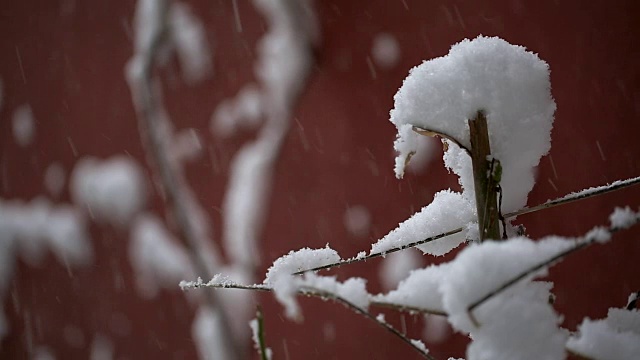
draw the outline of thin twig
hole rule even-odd
[[[341,266],[349,264],[368,260],[373,258],[382,257],[392,253],[411,248],[437,240],[441,238],[461,232],[464,228],[460,228],[456,229],[443,233],[418,241],[407,244],[387,250],[383,252],[373,253],[365,256],[353,258],[309,269],[299,271],[294,273],[294,275],[300,275],[307,272],[317,271]]]
[[[616,181],[609,185],[604,185],[563,196],[563,197],[548,201],[542,204],[529,208],[525,208],[506,214],[505,217],[510,218],[554,207],[560,205],[567,204],[576,201],[585,199],[604,194],[635,185],[640,184],[640,177],[636,177],[628,179]]]
[[[528,277],[540,270],[551,265],[561,259],[572,253],[576,252],[598,241],[598,234],[588,233],[586,236],[576,242],[574,246],[563,251],[550,258],[531,267],[523,271],[506,282],[497,288],[489,292],[479,299],[470,304],[468,308],[468,313],[472,315],[473,310],[495,296],[506,290],[523,279]],[[632,225],[622,228],[612,226],[608,228],[602,228],[610,235],[627,228]],[[639,215],[636,215],[634,224],[636,224],[639,219]]]
[[[459,141],[453,137],[447,134],[437,131],[416,126],[412,126],[412,130],[417,133],[424,136],[433,137],[440,137],[448,140],[452,142],[458,146],[462,149],[465,150],[468,155],[471,156],[471,151]]]
[[[431,360],[436,360],[434,357],[412,342],[409,338],[393,327],[387,323],[379,320],[374,316],[370,313],[351,303],[343,298],[337,296],[333,296],[333,299],[345,305],[353,311],[371,320],[396,336],[409,345],[419,353],[423,358]]]
[[[421,308],[418,307],[381,301],[371,301],[370,306],[385,308],[392,309],[400,312],[413,313],[419,313],[429,315],[447,316],[446,312],[440,310],[436,310]]]
[[[581,192],[567,195],[530,208],[523,208],[519,210],[505,214],[503,218],[511,218],[522,215],[527,214],[576,201],[585,199],[615,191],[635,185],[640,184],[640,177],[637,177],[629,179],[616,181],[610,185],[605,185],[590,189],[587,193]],[[296,272],[295,275],[299,275],[308,272],[323,270],[368,260],[374,258],[385,256],[388,254],[414,247],[437,240],[441,238],[461,232],[464,228],[460,227],[425,239],[393,248],[383,252],[369,254],[365,256],[352,258],[329,264]]]
[[[228,281],[226,282],[215,282],[205,283],[200,280],[193,282],[181,282],[180,287],[184,290],[204,288],[233,289],[268,292],[272,292],[273,288],[267,285],[261,284],[256,284],[246,285]],[[372,300],[369,305],[376,307],[387,308],[410,313],[421,313],[425,314],[446,316],[447,315],[444,311],[428,309],[405,305],[382,301]],[[327,298],[327,292],[320,292],[311,288],[306,287],[298,291],[298,294],[306,296],[314,297]]]
[[[268,360],[269,358],[267,353],[267,349],[265,344],[264,327],[263,318],[263,314],[260,306],[258,305],[256,310],[257,332],[258,350],[260,354],[262,360]]]
[[[330,299],[343,304],[355,312],[375,322],[398,337],[403,341],[411,346],[422,355],[425,359],[435,360],[432,356],[425,352],[414,344],[403,334],[385,322],[379,321],[375,316],[347,300],[333,293],[307,286],[301,287],[297,292],[300,295],[325,299]],[[181,282],[180,286],[183,290],[207,287],[212,288],[237,289],[246,290],[273,292],[273,288],[267,285],[259,284],[245,285],[229,281],[204,283],[200,278],[196,282]],[[369,304],[388,308],[405,309],[412,312],[420,312],[432,314],[440,314],[438,312],[396,305],[397,304],[382,302],[372,302]]]

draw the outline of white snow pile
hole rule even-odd
[[[396,38],[392,35],[388,33],[381,33],[374,36],[371,52],[373,59],[377,65],[383,68],[392,68],[399,62],[401,53],[399,44]]]
[[[25,147],[31,144],[35,135],[35,123],[32,110],[28,104],[21,105],[14,111],[12,120],[13,130],[13,135],[16,143],[22,147]]]
[[[472,40],[465,39],[451,48],[448,55],[427,61],[412,69],[394,98],[395,106],[391,113],[391,122],[398,128],[398,138],[395,143],[395,148],[399,153],[396,159],[396,176],[402,178],[407,158],[416,151],[418,134],[412,132],[412,125],[446,134],[456,139],[466,147],[470,147],[469,132],[467,120],[474,118],[478,110],[483,110],[487,117],[492,155],[502,162],[503,172],[501,184],[504,194],[503,211],[517,210],[525,205],[527,196],[534,184],[533,169],[550,148],[550,133],[556,106],[550,92],[549,66],[536,55],[519,46],[512,45],[499,38],[480,36]],[[467,154],[456,146],[449,146],[444,163],[461,177],[460,182],[467,192],[473,189],[470,161]]]
[[[615,208],[613,213],[610,215],[609,219],[612,227],[616,229],[625,229],[630,227],[638,222],[640,214],[635,212],[629,207],[623,208]]]
[[[567,343],[567,348],[576,353],[587,358],[598,360],[617,360],[636,359],[640,357],[640,313],[637,309],[631,310],[614,308],[610,308],[608,314],[607,318],[599,320],[584,319],[581,325],[579,325],[577,334],[570,337]]]
[[[481,36],[473,40],[465,40],[453,46],[448,55],[427,61],[412,69],[394,98],[395,106],[391,113],[391,122],[397,127],[398,133],[395,148],[398,153],[395,169],[397,178],[402,178],[409,159],[417,150],[420,143],[419,135],[412,130],[414,126],[444,134],[455,139],[464,147],[470,148],[468,119],[473,119],[480,110],[487,116],[492,156],[500,161],[502,166],[501,188],[503,192],[502,213],[523,208],[534,183],[534,168],[550,148],[550,135],[556,106],[550,93],[549,69],[546,63],[522,47],[512,45],[501,39]],[[475,200],[472,164],[468,153],[452,141],[446,140],[448,145],[443,157],[445,166],[458,175],[463,190],[461,194],[446,190],[435,195],[433,202],[391,232],[372,247],[372,252],[382,252],[436,235],[443,232],[466,227],[476,219]],[[474,233],[463,232],[419,246],[423,252],[441,256],[461,244],[467,238],[474,238]]]
[[[397,288],[384,295],[376,295],[373,300],[393,303],[404,307],[422,309],[437,313],[446,313],[442,301],[442,295],[439,289],[440,284],[444,279],[448,271],[449,265],[445,263],[440,265],[432,265],[425,268],[413,270],[407,277],[398,284]]]
[[[206,306],[201,306],[198,311],[192,325],[191,335],[194,340],[199,355],[199,359],[207,360],[222,359],[231,359],[232,350],[229,348],[230,344],[225,342],[225,329],[219,311]]]
[[[169,24],[170,32],[178,57],[184,75],[187,81],[194,82],[204,79],[210,73],[212,66],[211,56],[204,27],[200,21],[193,13],[187,4],[177,2],[172,2],[169,11]]]
[[[93,252],[86,229],[85,220],[81,212],[68,205],[53,205],[47,200],[43,198],[37,198],[27,203],[21,201],[0,199],[0,303],[6,294],[12,279],[16,262],[16,258],[20,255],[22,259],[30,265],[35,266],[40,264],[47,249],[51,250],[58,260],[62,264],[70,271],[70,267],[85,265],[93,261]],[[9,332],[4,313],[0,310],[0,340]]]
[[[276,299],[285,307],[285,314],[290,318],[300,319],[300,309],[295,298],[297,291],[303,289],[320,291],[340,297],[361,308],[366,309],[369,302],[364,279],[352,278],[342,283],[338,281],[333,277],[324,277],[313,274],[307,274],[303,276],[291,275],[296,272],[325,265],[340,261],[340,257],[334,249],[327,248],[315,249],[304,248],[300,250],[291,252],[277,259],[269,269],[263,284],[273,287]]]
[[[372,246],[371,253],[379,253],[387,251],[393,248],[419,241],[463,226],[475,220],[476,212],[474,204],[462,194],[448,190],[437,192],[432,202],[410,218],[406,220]],[[461,232],[418,246],[421,251],[434,255],[441,255],[445,254],[465,241],[466,232]]]
[[[130,259],[136,278],[137,289],[141,295],[150,298],[156,296],[160,288],[173,288],[181,279],[193,276],[194,272],[185,249],[168,231],[158,217],[148,214],[137,216],[131,230],[129,252]]]
[[[392,302],[398,305],[446,313],[449,321],[457,331],[470,334],[474,341],[467,350],[468,359],[536,359],[540,358],[559,359],[564,357],[565,334],[558,326],[561,320],[548,302],[551,284],[531,281],[534,277],[546,275],[546,267],[493,297],[469,313],[469,306],[481,299],[491,291],[497,289],[515,276],[575,245],[575,241],[551,236],[536,242],[522,237],[503,242],[489,241],[465,248],[452,262],[413,271],[408,278],[402,281],[397,289],[386,294],[373,297],[376,301]]]
[[[411,271],[420,267],[421,263],[421,256],[415,249],[406,249],[406,250],[390,254],[386,256],[381,265],[379,272],[379,277],[383,288],[388,290],[396,288],[399,282],[407,277]]]
[[[134,160],[128,157],[120,156],[115,156],[105,160],[89,157],[82,158],[76,165],[72,173],[70,183],[71,195],[74,203],[87,209],[90,215],[98,222],[111,224],[115,226],[125,226],[133,219],[135,214],[141,211],[146,203],[146,189],[144,172]]]
[[[301,89],[310,67],[313,63],[312,45],[317,41],[319,33],[317,19],[313,11],[311,0],[290,1],[286,0],[253,0],[257,10],[264,14],[269,26],[269,32],[257,43],[259,58],[255,68],[256,75],[264,87],[269,97],[280,107],[288,109]]]
[[[62,264],[68,265],[83,265],[92,261],[93,254],[86,229],[84,216],[74,208],[68,205],[52,205],[49,200],[42,198],[36,198],[29,202],[0,200],[0,255],[3,259],[0,263],[0,289],[4,288],[8,283],[12,269],[14,254],[20,253],[23,259],[32,265],[39,264],[46,249],[50,249]]]
[[[241,89],[235,98],[227,99],[223,100],[217,107],[211,119],[210,126],[212,133],[217,136],[228,137],[243,129],[251,130],[257,127],[261,122],[265,105],[263,95],[257,86],[250,84]]]

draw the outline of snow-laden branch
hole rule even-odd
[[[126,73],[138,117],[142,141],[157,179],[160,193],[164,196],[168,210],[176,225],[178,232],[187,244],[189,257],[197,274],[208,277],[219,264],[218,255],[208,237],[209,228],[202,211],[188,186],[178,159],[170,153],[175,141],[173,126],[163,105],[159,80],[153,74],[160,64],[163,51],[174,45],[170,41],[183,40],[185,36],[192,40],[198,32],[198,27],[189,27],[184,24],[191,24],[191,19],[183,6],[164,0],[139,0],[136,7],[134,22],[134,54],[127,64]],[[241,349],[229,332],[230,324],[221,302],[214,293],[206,291],[204,295],[205,305],[200,310],[199,322],[194,323],[194,329],[199,345],[216,342],[223,345],[214,350],[224,359],[234,359],[239,357]],[[184,69],[191,79],[198,78],[208,65],[207,61],[187,63]],[[203,49],[196,44],[182,44],[178,49],[181,55],[186,52],[190,55]],[[185,34],[182,30],[188,30],[190,34]]]
[[[618,208],[610,215],[610,226],[595,228],[582,237],[574,239],[552,236],[536,241],[521,237],[502,242],[489,241],[467,247],[451,262],[414,271],[391,292],[374,296],[368,294],[359,279],[350,279],[341,284],[333,278],[307,273],[301,277],[291,276],[291,269],[309,262],[325,262],[334,255],[331,249],[306,250],[288,254],[275,262],[264,284],[246,285],[238,284],[219,274],[206,284],[200,279],[194,283],[183,282],[179,285],[184,289],[204,287],[230,288],[267,291],[273,291],[282,303],[291,307],[290,300],[278,295],[286,283],[287,294],[298,294],[349,302],[353,310],[368,317],[366,309],[369,305],[393,308],[402,311],[432,313],[447,315],[449,322],[459,331],[470,334],[474,340],[468,349],[472,357],[486,358],[483,354],[510,354],[517,345],[519,354],[535,354],[558,358],[564,354],[567,343],[566,333],[558,327],[560,319],[549,303],[551,284],[531,281],[536,277],[547,275],[547,269],[568,255],[594,243],[607,243],[614,233],[635,225],[640,221],[640,213],[627,208]],[[585,322],[582,327],[583,337],[588,338],[606,330],[602,324]],[[585,353],[584,339],[574,337],[568,344]],[[634,350],[619,336],[608,342],[607,338],[599,340],[609,344],[621,341],[626,353]],[[523,341],[531,337],[536,341]],[[633,335],[622,335],[625,339]]]
[[[640,177],[635,177],[629,179],[616,181],[610,184],[587,189],[558,198],[533,207],[526,207],[510,213],[504,214],[505,218],[513,218],[517,216],[527,214],[573,202],[590,198],[596,196],[623,189],[640,184]],[[316,267],[297,271],[295,274],[301,274],[306,272],[323,270],[368,260],[379,257],[383,257],[388,254],[430,243],[454,234],[462,233],[467,227],[459,227],[448,231],[424,238],[420,240],[408,242],[399,246],[391,247],[387,250],[378,252],[373,251],[368,254],[361,252],[355,257]]]
[[[422,341],[410,339],[405,335],[387,323],[381,318],[374,316],[363,307],[362,299],[354,301],[353,296],[349,296],[349,292],[340,292],[326,290],[332,286],[334,290],[337,282],[334,278],[321,277],[313,276],[316,286],[324,286],[324,288],[318,288],[309,284],[296,288],[295,293],[299,295],[324,299],[329,299],[342,304],[356,313],[365,317],[373,321],[394,335],[398,337],[417,351],[425,358],[435,360],[429,353]],[[221,274],[216,274],[210,281],[206,282],[199,278],[195,281],[180,281],[180,287],[184,291],[191,289],[205,288],[234,289],[274,292],[274,288],[270,285],[262,284],[243,285],[235,282]],[[382,307],[399,309],[401,308],[392,303],[387,302],[369,301],[369,295],[367,294],[367,301],[366,305],[372,305]],[[424,309],[414,311],[427,312]],[[442,314],[433,311],[433,314],[441,315]],[[402,309],[410,310],[407,308],[402,306]]]
[[[233,102],[225,101],[216,112],[212,129],[220,135],[241,126],[242,122],[263,115],[264,122],[255,141],[243,146],[234,157],[231,165],[229,183],[223,203],[223,241],[229,257],[251,277],[259,261],[258,241],[262,230],[268,205],[275,164],[288,131],[292,112],[296,103],[304,89],[314,62],[313,48],[318,36],[318,24],[309,0],[254,0],[254,4],[267,20],[269,30],[258,43],[258,58],[255,68],[256,77],[259,81],[259,88],[252,84],[246,86]]]

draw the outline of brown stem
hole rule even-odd
[[[487,239],[500,239],[496,184],[494,180],[493,171],[495,161],[492,160],[491,155],[487,121],[485,114],[479,110],[475,118],[468,120],[470,133],[471,153],[478,220],[480,233],[479,236],[481,242]]]

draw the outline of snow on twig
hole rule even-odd
[[[616,181],[611,184],[588,189],[567,195],[530,208],[524,208],[504,215],[505,218],[512,218],[521,215],[527,214],[581,200],[604,194],[640,184],[640,177],[636,177],[625,180]],[[300,275],[306,272],[324,270],[367,260],[379,257],[383,257],[388,254],[426,244],[448,236],[462,232],[466,228],[460,227],[431,236],[418,241],[411,242],[400,246],[393,247],[385,251],[377,252],[373,252],[367,255],[359,256],[333,263],[308,269],[298,271],[294,274]]]

